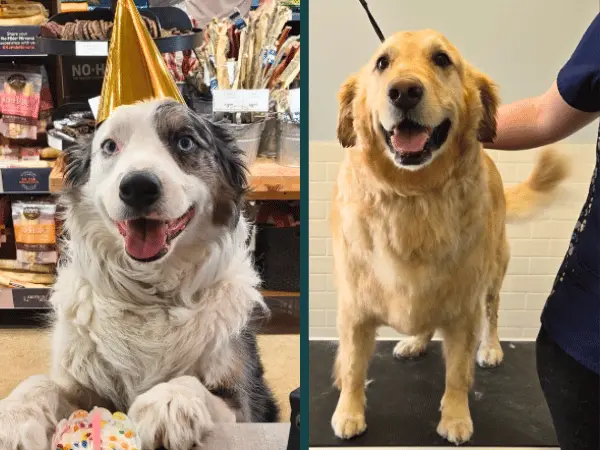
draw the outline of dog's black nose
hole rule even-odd
[[[135,171],[127,174],[122,178],[119,187],[119,195],[121,200],[127,205],[137,210],[141,210],[151,206],[161,197],[162,191],[162,184],[159,178],[155,175],[146,171]]]
[[[393,105],[403,110],[409,110],[417,106],[423,96],[424,89],[421,82],[414,80],[405,80],[397,83],[389,89],[388,94],[389,98]]]

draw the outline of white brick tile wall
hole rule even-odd
[[[556,148],[572,157],[572,173],[567,185],[561,188],[559,198],[545,211],[532,221],[507,225],[507,231],[511,246],[512,256],[501,294],[499,329],[501,337],[508,339],[531,339],[538,334],[540,313],[568,245],[572,230],[588,191],[590,178],[595,162],[595,152],[592,145],[560,144]],[[315,338],[336,337],[335,319],[336,311],[336,295],[332,272],[332,257],[328,215],[332,188],[344,150],[335,142],[311,142],[310,147],[310,196],[309,200],[310,246],[310,337]],[[523,152],[489,152],[497,164],[506,185],[517,183],[529,175],[536,154],[536,150]],[[395,337],[400,336],[393,330],[386,327],[379,331],[380,337]]]

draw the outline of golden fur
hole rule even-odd
[[[478,345],[477,359],[481,366],[497,366],[502,360],[502,350],[497,333],[499,294],[509,259],[509,249],[505,231],[506,217],[524,218],[544,202],[567,173],[566,160],[549,150],[544,151],[529,180],[505,192],[499,172],[479,142],[494,140],[496,128],[497,88],[491,80],[464,61],[456,49],[439,32],[427,31],[399,33],[387,39],[365,67],[347,80],[341,88],[338,139],[347,150],[340,168],[331,208],[331,224],[338,296],[338,327],[340,342],[335,370],[335,382],[341,393],[331,424],[337,437],[350,438],[365,431],[365,384],[368,361],[374,347],[377,326],[388,325],[413,338],[399,342],[394,351],[396,357],[409,357],[422,353],[436,329],[443,336],[446,367],[446,387],[441,403],[441,420],[436,431],[451,442],[460,443],[470,440],[473,430],[467,395],[473,381],[474,357]],[[452,124],[447,139],[429,163],[415,170],[408,170],[395,163],[379,124],[391,123],[388,90],[390,85],[406,79],[418,79],[425,88],[419,111],[422,122],[434,126],[448,118]],[[441,51],[447,53],[453,64],[442,69],[432,63],[432,54]],[[389,66],[383,71],[375,70],[377,60],[383,54],[389,56]]]

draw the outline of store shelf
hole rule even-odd
[[[300,168],[282,166],[272,161],[266,160],[258,160],[250,169],[250,179],[251,191],[247,197],[251,200],[300,200]]]
[[[299,168],[295,168],[283,166],[271,161],[265,160],[259,160],[250,169],[250,182],[251,190],[248,196],[248,200],[300,200],[300,172]],[[50,175],[50,191],[55,193],[61,191],[63,173],[57,168]]]
[[[274,291],[270,290],[261,290],[261,294],[265,297],[288,297],[292,298],[299,297],[301,292]]]
[[[38,310],[49,309],[50,305],[47,301],[51,288],[35,289],[26,288],[22,289],[0,288],[0,310],[9,309],[34,309]]]
[[[64,56],[106,57],[108,54],[109,41],[86,41],[64,40],[38,37],[38,42],[39,48],[42,53]],[[185,35],[167,37],[154,39],[155,44],[161,53],[169,53],[192,49],[200,47],[203,41],[201,30],[194,30],[194,33]]]
[[[141,9],[140,14],[149,18],[160,25],[162,31],[174,28],[191,32],[190,34],[162,37],[153,40],[161,53],[169,53],[192,49],[200,47],[203,42],[203,35],[201,30],[193,29],[189,16],[182,10],[176,7],[158,7],[154,8]],[[109,42],[96,40],[68,40],[45,37],[38,37],[38,47],[42,53],[64,56],[99,57],[105,57],[108,53]],[[63,25],[76,20],[97,20],[114,21],[114,13],[111,9],[100,8],[89,11],[60,13],[50,18],[50,21]]]
[[[300,334],[300,321],[299,317],[296,317],[289,314],[281,313],[273,313],[269,320],[262,324],[258,330],[258,334],[280,335],[289,334]]]

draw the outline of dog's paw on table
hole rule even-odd
[[[460,419],[448,418],[442,418],[437,428],[437,432],[438,434],[452,443],[458,445],[469,441],[473,433],[473,424],[471,419],[468,417]]]
[[[336,410],[332,418],[331,424],[334,432],[337,437],[343,439],[350,439],[364,433],[367,428],[366,422],[364,414],[355,412],[355,413]]]
[[[129,415],[136,425],[137,431],[144,449],[165,447],[170,450],[187,450],[203,444],[214,426],[210,413],[203,399],[192,391],[186,393],[180,386],[175,386],[169,383],[161,383],[138,397],[134,402],[129,411]]]
[[[46,450],[50,448],[51,444],[49,437],[49,431],[53,431],[53,426],[47,421],[45,411],[39,405],[32,403],[21,403],[5,400],[0,402],[0,449],[39,450]]]

